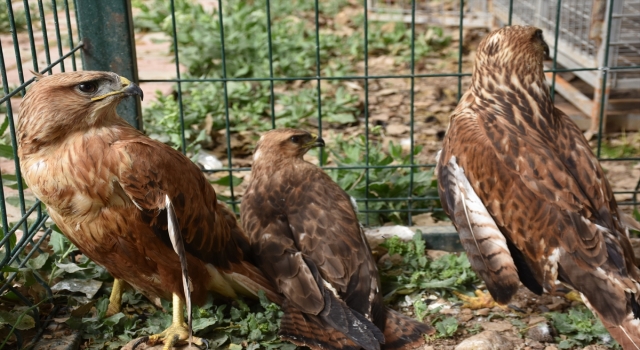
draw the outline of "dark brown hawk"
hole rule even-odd
[[[251,181],[242,201],[242,224],[250,238],[253,251],[262,270],[285,296],[283,307],[285,314],[281,323],[280,336],[298,345],[304,345],[316,349],[411,349],[424,343],[423,334],[433,332],[433,328],[385,307],[380,292],[380,280],[375,262],[358,221],[351,198],[320,168],[303,160],[304,154],[313,147],[324,146],[324,141],[305,131],[290,129],[279,129],[268,132],[262,136],[255,150]]]

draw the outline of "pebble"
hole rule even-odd
[[[529,325],[532,325],[543,322],[546,322],[546,318],[542,316],[531,316],[529,320]]]
[[[473,312],[472,310],[468,309],[462,309],[459,316],[458,315],[458,320],[461,322],[466,322],[470,320],[474,317]]]
[[[476,310],[475,315],[478,316],[488,316],[489,312],[490,314],[490,309],[488,308],[481,308],[483,309]]]
[[[504,337],[498,332],[493,331],[485,331],[473,336],[468,338],[463,341],[455,347],[455,350],[495,350],[508,349],[513,346],[512,342]]]
[[[543,343],[549,343],[554,341],[553,332],[552,328],[545,322],[543,323],[539,323],[532,327],[527,331],[527,338]]]

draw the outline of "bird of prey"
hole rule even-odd
[[[168,146],[147,137],[118,116],[115,109],[124,96],[137,95],[142,97],[142,90],[127,79],[110,72],[85,71],[39,76],[22,101],[17,133],[22,174],[30,189],[47,207],[49,215],[66,236],[89,258],[106,268],[116,278],[109,307],[110,313],[119,312],[123,281],[151,295],[173,300],[173,324],[163,333],[149,337],[151,343],[163,340],[165,349],[171,348],[174,343],[190,337],[190,330],[184,321],[182,267],[179,257],[172,249],[172,243],[184,244],[193,301],[197,304],[205,303],[208,290],[232,298],[239,294],[254,295],[262,288],[273,301],[280,300],[269,281],[248,261],[250,246],[233,213],[216,199],[216,194],[198,167],[182,154]],[[169,232],[178,230],[180,242],[172,242]],[[201,344],[201,339],[194,339],[194,343]]]
[[[456,226],[473,268],[484,280],[490,293],[498,303],[506,304],[518,289],[520,281],[532,291],[539,294],[544,291],[554,293],[564,284],[580,292],[583,300],[599,317],[615,339],[626,349],[640,349],[639,269],[634,265],[634,257],[624,220],[602,168],[580,130],[568,116],[554,107],[543,71],[543,61],[550,53],[541,30],[531,26],[512,26],[498,29],[485,37],[477,49],[470,88],[462,97],[452,116],[437,166],[440,198],[444,209]]]
[[[435,331],[430,326],[402,315],[384,306],[380,289],[380,280],[376,265],[357,218],[354,204],[349,196],[319,168],[303,159],[304,154],[311,148],[324,146],[323,140],[308,132],[292,129],[277,129],[265,133],[258,142],[253,159],[251,181],[241,203],[241,220],[260,268],[285,297],[283,308],[284,313],[279,334],[282,338],[301,346],[307,346],[313,349],[411,349],[424,343],[423,334]]]

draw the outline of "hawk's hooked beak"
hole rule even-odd
[[[543,47],[544,53],[545,55],[544,60],[552,60],[552,57],[550,55],[550,49],[547,43],[543,40]]]
[[[140,87],[135,84],[128,79],[124,77],[119,77],[122,85],[122,89],[115,91],[110,92],[106,94],[92,98],[91,100],[94,101],[100,100],[113,95],[117,95],[121,94],[125,96],[129,96],[136,95],[140,96],[140,99],[143,100],[143,92]]]
[[[316,134],[311,134],[312,139],[309,142],[304,145],[304,147],[310,149],[310,148],[319,147],[324,147],[325,145],[325,143],[323,139],[318,137]]]

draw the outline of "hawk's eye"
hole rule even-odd
[[[291,142],[295,143],[299,143],[301,138],[301,136],[293,136],[290,138]]]
[[[77,86],[80,91],[86,93],[93,93],[97,91],[98,87],[98,86],[97,82],[93,81],[89,81],[91,82],[85,82],[81,83]]]

